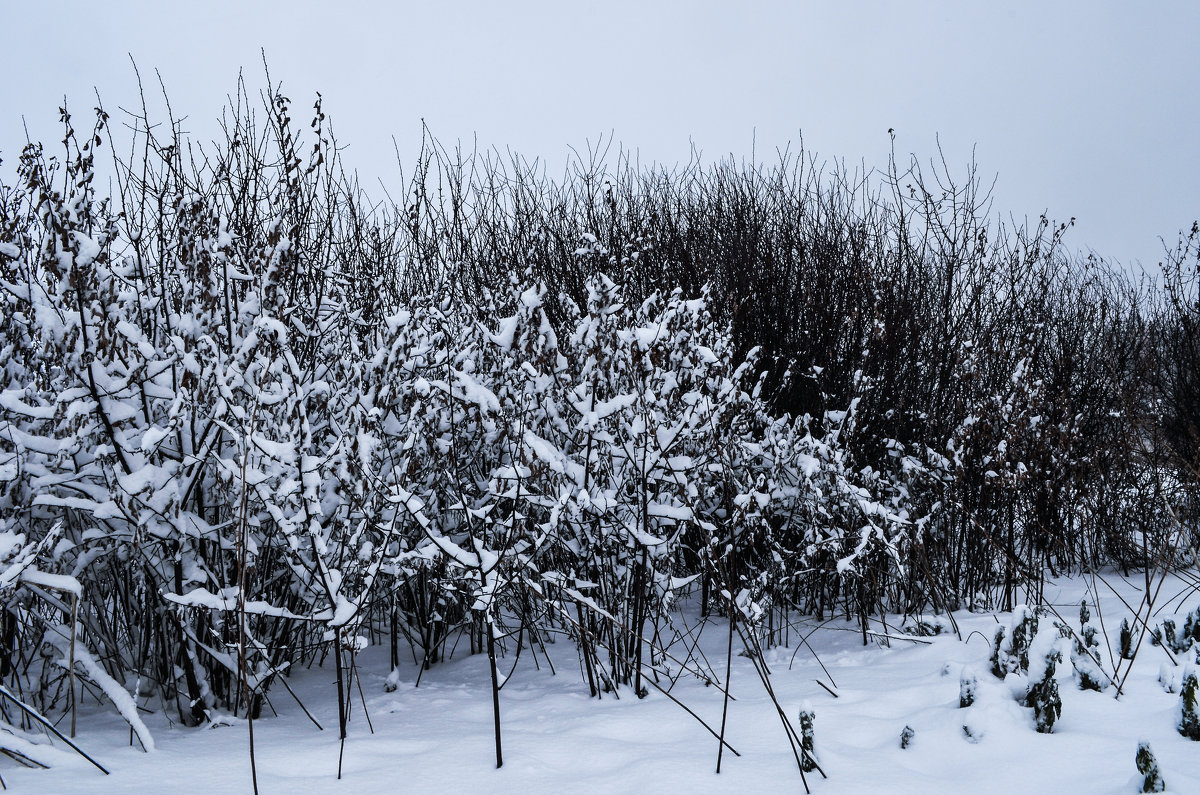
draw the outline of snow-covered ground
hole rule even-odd
[[[358,657],[370,729],[357,693],[339,782],[335,687],[332,670],[301,670],[290,682],[325,730],[318,730],[281,686],[270,695],[277,714],[254,723],[261,792],[803,792],[801,776],[772,704],[747,657],[734,656],[727,739],[741,757],[725,754],[721,775],[714,774],[718,741],[666,696],[653,690],[641,701],[626,688],[619,698],[589,699],[572,645],[562,642],[549,647],[558,675],[526,656],[501,693],[505,766],[494,769],[491,705],[486,656],[460,656],[425,673],[415,688],[416,667],[401,669],[399,689],[385,693],[386,649],[370,647]],[[810,771],[807,781],[815,793],[1130,793],[1141,784],[1133,762],[1139,739],[1149,740],[1170,792],[1200,793],[1200,744],[1178,735],[1179,696],[1160,685],[1160,674],[1177,682],[1181,674],[1161,648],[1143,644],[1122,696],[1077,690],[1068,654],[1057,668],[1063,711],[1052,735],[1036,733],[1031,710],[1017,703],[1015,676],[1003,681],[989,673],[990,638],[1004,615],[960,613],[955,614],[964,642],[950,632],[921,643],[906,641],[863,647],[856,626],[837,620],[812,634],[809,648],[775,648],[765,653],[775,691],[794,723],[804,701],[814,707],[817,757],[829,778]],[[17,768],[5,760],[0,772],[10,792],[245,792],[251,786],[245,722],[206,729],[172,728],[159,710],[143,716],[158,746],[151,754],[129,746],[129,728],[110,706],[87,701],[77,742],[113,772],[108,777],[64,748],[49,771]],[[720,723],[722,699],[719,691],[685,675],[670,692],[715,727]],[[1078,578],[1051,584],[1046,596],[1072,625],[1077,624],[1079,598],[1088,592],[1092,581]],[[1200,604],[1200,596],[1182,580],[1170,578],[1161,590],[1159,620]],[[1101,584],[1100,606],[1113,645],[1120,620],[1133,612]],[[714,621],[703,634],[703,648],[718,671],[724,672],[725,624]],[[960,674],[973,670],[978,680],[976,704],[959,709]],[[1139,578],[1107,577],[1132,606],[1141,598]],[[899,737],[907,725],[914,731],[909,747],[902,750]],[[836,698],[816,683],[819,678],[838,694]],[[792,636],[815,626],[803,621]]]

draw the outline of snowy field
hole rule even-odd
[[[261,792],[803,792],[803,783],[775,710],[747,657],[734,656],[727,738],[741,756],[725,755],[720,776],[715,774],[717,740],[681,708],[654,689],[640,702],[627,688],[619,698],[590,699],[570,643],[548,645],[558,674],[550,674],[545,658],[525,656],[501,693],[505,766],[494,770],[492,722],[486,655],[461,655],[426,672],[415,688],[416,667],[402,668],[398,689],[386,693],[386,648],[370,647],[359,656],[363,698],[357,692],[339,781],[334,672],[315,668],[293,676],[292,688],[325,729],[319,731],[282,687],[272,689],[272,707],[279,713],[254,722]],[[1159,681],[1178,687],[1184,667],[1174,667],[1162,648],[1143,643],[1121,697],[1077,689],[1066,640],[1057,676],[1064,706],[1052,735],[1036,733],[1031,710],[1015,700],[1026,684],[1020,675],[998,680],[989,671],[991,636],[1008,615],[960,612],[955,616],[965,643],[951,631],[922,641],[894,640],[863,647],[858,627],[838,619],[812,633],[808,647],[767,651],[774,689],[794,722],[804,701],[813,707],[817,758],[828,777],[807,773],[813,793],[1130,793],[1140,786],[1133,759],[1139,740],[1149,740],[1170,792],[1200,793],[1200,746],[1177,734],[1180,698]],[[40,755],[54,762],[51,770],[0,768],[7,789],[16,792],[242,792],[250,789],[246,724],[240,721],[201,730],[172,727],[153,701],[143,715],[158,747],[148,754],[129,746],[129,729],[110,707],[85,700],[77,742],[112,771],[107,777],[70,751]],[[1046,597],[1072,626],[1077,625],[1079,598],[1100,589],[1099,611],[1115,646],[1117,626],[1141,597],[1141,579],[1108,574],[1104,580],[1122,593],[1078,577],[1049,584]],[[715,728],[721,723],[721,692],[685,674],[670,692]],[[1187,580],[1167,579],[1151,624],[1195,608],[1200,598]],[[716,670],[724,672],[726,624],[714,620],[702,634],[703,649]],[[978,677],[976,703],[960,710],[960,678],[965,671]],[[803,620],[792,633],[793,640],[816,625]],[[904,750],[899,738],[907,725],[914,734]],[[880,634],[900,634],[892,624]]]

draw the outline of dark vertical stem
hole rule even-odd
[[[731,527],[730,538],[730,549],[725,568],[726,593],[729,605],[729,624],[727,646],[726,670],[719,746],[716,772],[720,774],[724,747],[724,743],[730,692],[733,636],[737,626],[737,610],[734,577],[733,573],[736,572],[736,541],[737,527],[735,522]]]
[[[347,715],[346,696],[340,638],[340,632],[335,631],[334,650],[336,669],[336,679],[338,700],[339,722],[339,739],[340,743],[337,778],[341,780],[342,768],[342,762],[347,732]]]
[[[181,705],[180,716],[183,723],[188,726],[196,726],[205,718],[206,706],[188,648],[190,642],[184,630],[182,612],[176,609],[177,640],[178,644],[177,663],[183,670],[188,691],[189,707],[186,713]],[[174,589],[177,594],[183,593],[183,580],[181,550],[177,550],[176,558],[174,562]],[[177,546],[182,542],[176,542]]]
[[[721,725],[719,735],[719,746],[716,773],[720,775],[723,753],[725,746],[725,733],[730,692],[732,650],[733,636],[735,631],[736,621],[735,606],[732,593],[729,593],[729,626],[727,648],[727,654],[722,713]]]
[[[493,622],[488,615],[485,625],[487,649],[491,674],[496,760],[497,769],[501,768],[503,764],[502,752],[498,673],[495,652],[495,644]]]
[[[246,636],[246,614],[245,605],[247,554],[247,535],[248,529],[247,510],[246,456],[243,452],[242,467],[242,489],[240,511],[239,531],[237,540],[238,548],[238,596],[237,600],[238,628],[239,673],[241,686],[246,708],[250,762],[253,792],[258,795],[258,790],[254,736],[254,707],[247,669]]]

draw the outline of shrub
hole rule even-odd
[[[1189,739],[1200,741],[1200,706],[1198,706],[1198,696],[1200,692],[1197,675],[1195,669],[1190,669],[1184,674],[1180,688],[1180,720],[1177,728],[1180,734]]]
[[[1148,742],[1143,741],[1139,742],[1135,760],[1138,771],[1143,777],[1143,783],[1140,791],[1144,793],[1155,793],[1164,792],[1166,787],[1159,768],[1158,763],[1152,752]]]

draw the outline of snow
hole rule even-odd
[[[75,258],[77,263],[81,266],[86,266],[93,262],[101,252],[101,246],[93,238],[78,231],[72,231],[71,236],[78,250],[78,253]]]
[[[147,453],[152,452],[162,439],[168,435],[168,431],[156,426],[151,426],[143,435],[140,448],[143,453]]]
[[[727,739],[741,756],[725,753],[720,776],[714,774],[717,740],[672,701],[654,689],[641,701],[629,690],[590,699],[572,646],[565,642],[546,645],[559,673],[552,675],[541,656],[536,669],[527,651],[501,692],[505,766],[495,770],[487,655],[459,655],[421,674],[411,659],[392,672],[385,646],[372,645],[358,655],[357,664],[374,733],[363,718],[362,701],[354,700],[340,783],[336,778],[339,748],[331,670],[301,670],[290,678],[292,688],[325,729],[319,731],[282,689],[272,689],[272,707],[254,725],[260,790],[374,793],[462,791],[563,792],[803,792],[800,776],[770,699],[735,640]],[[819,628],[812,619],[797,619],[791,647],[766,650],[774,690],[795,726],[803,703],[813,705],[817,757],[828,778],[806,773],[813,793],[1132,793],[1140,780],[1134,762],[1140,740],[1147,741],[1159,763],[1169,792],[1200,792],[1200,747],[1176,732],[1179,697],[1158,682],[1162,665],[1178,673],[1159,648],[1147,646],[1140,653],[1121,697],[1077,689],[1069,662],[1057,666],[1063,709],[1052,735],[1035,733],[1031,711],[1014,699],[1013,676],[1001,681],[988,672],[992,628],[1012,621],[1006,614],[958,612],[954,616],[964,640],[951,633],[863,647],[858,626],[836,618]],[[0,772],[13,792],[159,791],[167,781],[180,792],[250,791],[245,721],[226,716],[205,730],[169,725],[156,701],[143,704],[159,749],[152,755],[130,746],[128,726],[106,706],[84,699],[76,742],[113,772],[108,778],[70,751],[39,752],[51,770],[4,767]],[[715,727],[720,724],[722,693],[685,674],[669,692]],[[1046,597],[1071,624],[1089,582],[1076,577],[1047,585]],[[706,655],[723,668],[726,627],[712,620],[700,639]],[[976,674],[975,705],[958,708],[962,674]],[[1138,599],[1138,576],[1125,580],[1106,574],[1127,601]],[[1101,599],[1102,615],[1116,618],[1128,611],[1111,593]],[[1182,578],[1166,584],[1190,593],[1178,613],[1194,608],[1200,597]],[[891,617],[879,634],[895,634],[901,618]],[[512,652],[498,663],[503,675],[512,668]],[[908,748],[899,747],[906,726],[912,729]],[[809,631],[813,652],[798,639]]]
[[[26,403],[21,399],[24,393],[22,389],[7,389],[0,392],[0,407],[12,412],[36,419],[53,419],[55,411],[54,406],[32,406]]]
[[[237,610],[237,598],[236,589],[228,589],[233,592],[229,595],[219,596],[204,588],[197,588],[185,594],[162,593],[162,597],[167,601],[186,607],[200,607],[212,610],[231,612]],[[245,613],[249,615],[265,615],[293,619],[302,619],[302,616],[298,616],[283,608],[271,605],[263,601],[247,600],[244,606]]]
[[[21,581],[63,592],[68,592],[79,598],[82,594],[82,587],[80,583],[75,577],[44,572],[30,566],[22,571],[20,577]]]
[[[71,761],[71,752],[58,749],[43,742],[34,742],[30,738],[18,736],[7,732],[0,732],[0,750],[15,752],[39,764],[50,766]]]
[[[663,503],[654,502],[647,505],[647,515],[654,517],[662,517],[678,521],[684,521],[692,519],[694,515],[692,510],[685,506],[670,505]]]
[[[564,473],[570,468],[573,476],[580,467],[569,460],[555,446],[532,431],[527,429],[523,435],[523,440],[533,454],[548,465],[553,472]]]
[[[515,333],[520,319],[519,315],[515,315],[501,319],[498,323],[498,330],[496,334],[488,334],[491,341],[503,350],[507,351],[511,349],[513,345]]]
[[[81,667],[89,680],[99,687],[140,741],[142,748],[147,752],[154,751],[156,746],[153,737],[138,713],[138,708],[134,698],[115,681],[93,657],[82,642],[76,642],[72,651],[70,640],[60,633],[50,632],[45,636],[46,642],[54,646],[62,653],[64,660],[69,659],[73,653],[75,663]]]
[[[500,411],[500,403],[493,392],[477,380],[465,369],[453,371],[458,391],[453,393],[453,397],[457,398],[466,403],[477,405],[482,413],[495,413]]]

